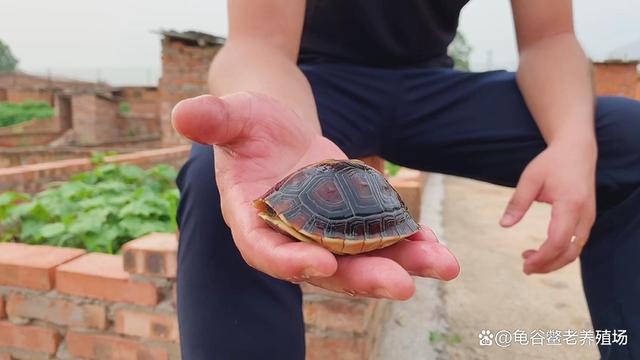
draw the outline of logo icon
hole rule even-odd
[[[491,332],[490,330],[482,330],[479,334],[479,345],[482,346],[490,346],[493,344],[493,340],[494,336]]]

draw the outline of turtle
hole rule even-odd
[[[336,255],[356,254],[386,247],[414,234],[421,228],[409,213],[406,206],[398,194],[381,173],[359,160],[325,160],[304,167],[286,176],[253,203],[258,210],[258,215],[274,230],[304,242],[319,244]]]

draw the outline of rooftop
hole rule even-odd
[[[219,46],[225,44],[226,38],[197,31],[185,31],[181,32],[173,30],[160,30],[155,32],[162,35],[167,38],[175,39],[189,43],[196,44],[199,46]]]

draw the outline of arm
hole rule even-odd
[[[597,153],[594,124],[594,98],[591,82],[589,63],[573,32],[572,5],[570,0],[511,0],[513,9],[520,59],[517,75],[517,82],[527,105],[547,144],[547,148],[530,163],[521,176],[519,183],[501,221],[502,226],[512,226],[522,218],[534,200],[552,203],[552,216],[546,240],[539,250],[527,250],[522,254],[525,259],[524,272],[529,273],[543,273],[555,270],[575,260],[584,246],[595,218],[595,168]]]
[[[310,86],[296,65],[304,14],[304,1],[276,0],[231,0],[229,4],[230,30],[229,39],[211,66],[210,85],[212,93],[220,97],[206,95],[181,101],[173,110],[172,119],[176,130],[190,139],[215,146],[215,173],[224,218],[232,233],[233,239],[243,258],[249,265],[274,277],[294,282],[306,281],[330,290],[360,295],[404,299],[413,295],[414,285],[410,274],[449,280],[460,271],[456,260],[429,231],[422,231],[412,238],[396,245],[360,256],[335,256],[322,247],[297,241],[272,230],[258,216],[252,202],[288,174],[304,166],[321,160],[346,158],[345,154],[331,141],[322,136]]]
[[[513,0],[512,3],[520,58],[517,79],[519,87],[532,114],[548,144],[558,140],[568,140],[594,143],[594,98],[591,80],[590,65],[573,31],[572,6],[570,0]]]
[[[297,60],[304,19],[305,1],[273,0],[268,1],[242,0],[235,0],[228,3],[229,21],[229,34],[227,42],[214,59],[210,69],[209,78],[210,90],[212,94],[218,96],[243,91],[252,91],[269,95],[293,110],[305,123],[308,128],[320,135],[320,130],[315,103],[309,83],[297,66]]]

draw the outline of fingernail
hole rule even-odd
[[[509,225],[514,221],[515,217],[510,213],[505,213],[502,217],[500,221],[500,225],[504,226]]]
[[[438,279],[442,279],[441,275],[439,274],[437,270],[430,268],[426,268],[419,272],[417,275],[421,277],[426,277]]]
[[[295,277],[287,278],[286,280],[294,284],[300,284],[306,281],[301,277],[293,276]]]
[[[391,299],[392,297],[390,293],[387,289],[383,288],[378,288],[373,291],[373,295],[377,297]]]
[[[313,267],[308,267],[303,270],[302,275],[301,275],[303,279],[308,279],[312,277],[321,277],[328,276],[317,269]]]
[[[355,290],[347,289],[343,289],[343,292],[348,295],[352,297],[354,297],[356,295],[356,291]]]

